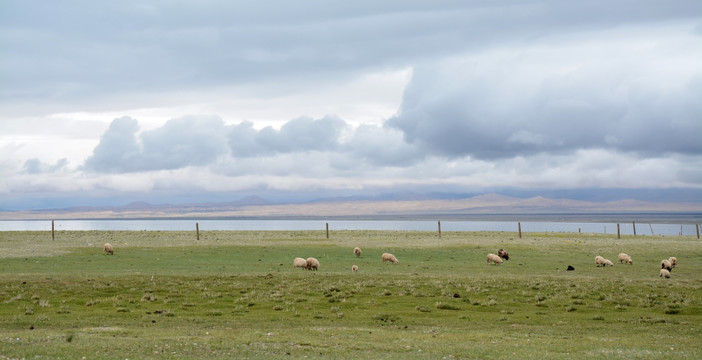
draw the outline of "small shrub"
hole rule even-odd
[[[448,310],[459,310],[462,309],[458,306],[452,304],[441,302],[436,302],[435,305],[437,309]]]
[[[423,312],[431,312],[431,310],[428,306],[420,305],[419,305],[414,308],[418,311]]]
[[[602,315],[596,315],[591,319],[595,320],[600,321],[604,320],[604,316]]]
[[[667,307],[664,312],[666,313],[664,314],[677,314],[681,311],[676,307]]]

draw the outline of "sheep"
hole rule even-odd
[[[665,269],[662,269],[661,268],[659,277],[663,277],[667,279],[671,278],[670,277],[670,271]]]
[[[113,246],[109,243],[105,243],[104,246],[104,253],[106,254],[113,255],[114,253]]]
[[[361,255],[361,249],[359,247],[355,247],[354,249],[354,253],[356,257],[360,257]]]
[[[595,257],[595,262],[597,267],[602,267],[605,259],[601,256],[600,257],[599,255]]]
[[[319,261],[315,258],[311,257],[306,260],[306,268],[309,270],[318,270],[319,268]]]
[[[382,261],[383,263],[387,261],[394,263],[399,263],[399,261],[393,254],[387,253],[383,253],[382,256]]]
[[[358,266],[356,265],[352,265],[352,272],[357,273],[358,271]]]
[[[303,258],[298,257],[294,259],[293,264],[293,269],[298,268],[307,268],[307,261]]]
[[[491,253],[487,255],[487,264],[490,264],[488,263],[493,262],[495,265],[504,263],[503,262],[503,260],[498,256],[494,254]]]
[[[633,262],[631,258],[628,254],[624,253],[620,253],[618,256],[620,263],[631,264],[629,265],[633,264]]]
[[[601,256],[596,256],[595,259],[596,266],[600,267],[613,266],[613,264],[610,260],[606,259]]]
[[[669,260],[665,259],[661,261],[661,269],[667,269],[665,270],[671,271],[672,269],[672,264]]]
[[[499,249],[497,255],[501,258],[505,260],[509,260],[509,255],[507,251],[503,249]]]
[[[671,257],[667,260],[671,263],[671,265],[673,268],[676,267],[677,263],[677,258],[675,257]]]

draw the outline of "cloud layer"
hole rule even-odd
[[[199,200],[251,194],[296,198],[399,191],[472,193],[497,189],[702,189],[702,111],[698,98],[702,90],[702,2],[680,0],[673,5],[658,1],[458,1],[320,2],[301,5],[283,1],[179,3],[156,1],[124,1],[104,3],[76,0],[39,6],[23,1],[4,1],[0,7],[0,194],[3,207],[20,208],[45,206],[49,200],[81,198],[83,202],[140,200],[171,202],[177,199]]]

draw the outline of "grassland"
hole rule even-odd
[[[357,231],[332,232],[330,239],[315,231],[277,232],[204,231],[196,242],[192,232],[124,231],[59,231],[54,242],[47,232],[0,232],[0,358],[128,359],[247,358],[341,358],[354,359],[403,358],[433,359],[468,358],[482,359],[675,358],[702,359],[702,243],[694,237],[624,237],[618,240],[610,235],[549,233],[527,234],[521,239],[509,232],[444,232],[441,238],[431,232]],[[633,266],[595,267],[593,257],[600,254],[616,262],[617,253],[624,251],[634,258]],[[676,255],[680,263],[668,281],[658,277],[659,260]],[[293,257],[317,257],[322,265],[317,272],[291,268]],[[485,254],[507,248],[513,258],[499,266],[485,264]],[[381,252],[393,252],[401,262],[395,265],[380,263]],[[102,246],[106,241],[115,245],[115,256],[102,255]],[[351,251],[355,245],[363,248],[363,256],[357,259]],[[360,273],[351,273],[353,263],[360,267]],[[577,270],[564,271],[569,264]]]

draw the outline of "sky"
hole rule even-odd
[[[185,1],[1,0],[0,5],[0,209],[18,210],[87,205],[121,205],[135,200],[156,203],[231,201],[254,194],[272,201],[302,201],[321,197],[405,193],[478,194],[485,192],[571,194],[594,197],[600,194],[702,202],[702,1],[661,1],[657,0],[585,1],[540,0],[440,1]]]

